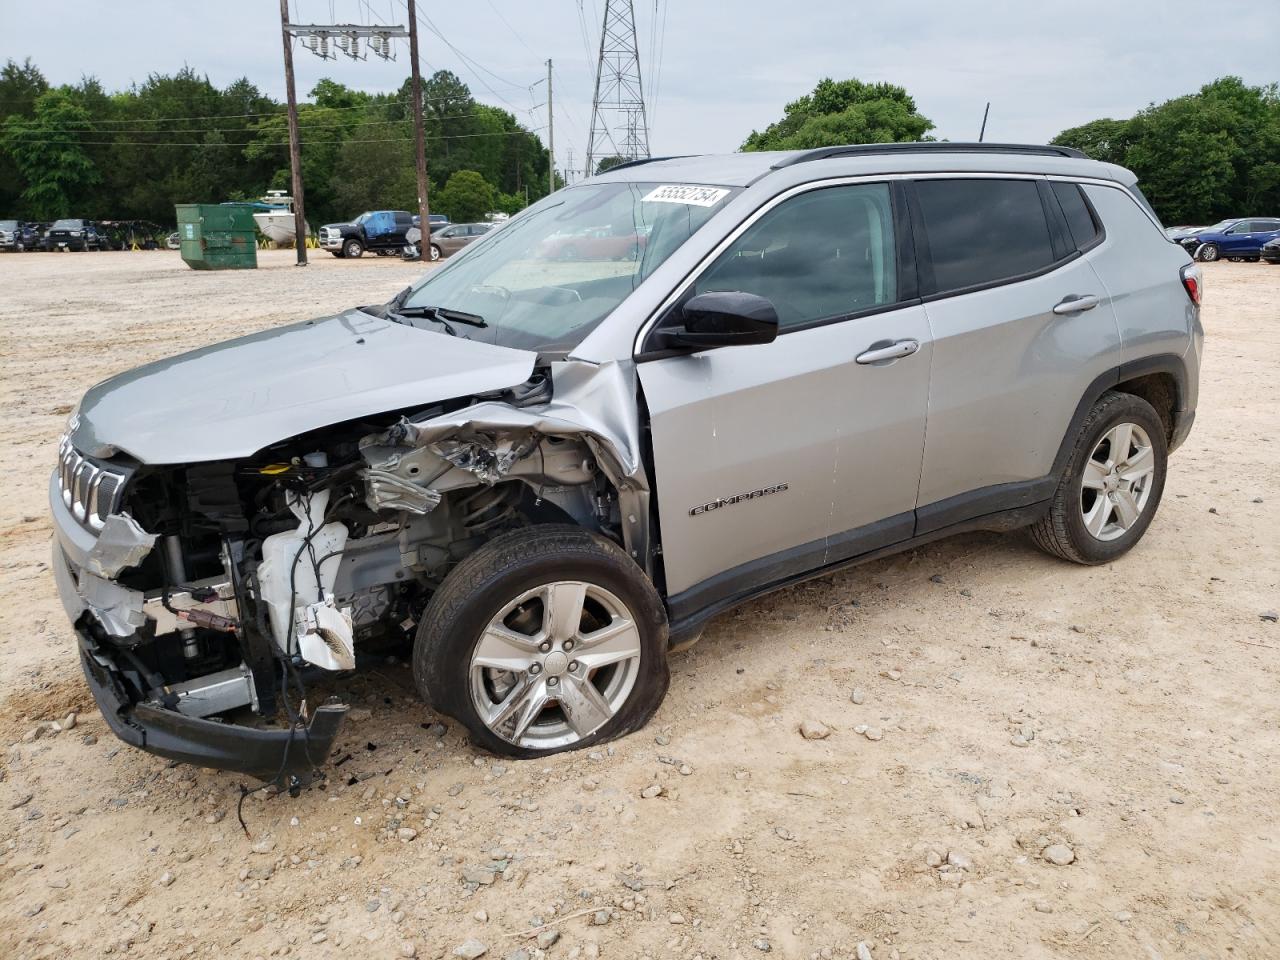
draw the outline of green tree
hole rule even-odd
[[[486,214],[494,210],[496,200],[492,186],[476,171],[463,170],[451,175],[443,189],[437,192],[432,207],[448,216],[453,222],[469,222],[483,220]]]
[[[30,117],[33,113],[36,100],[49,89],[47,80],[29,58],[21,64],[9,59],[0,71],[0,116]],[[6,149],[0,148],[0,213],[7,216],[17,210],[21,194],[26,184],[13,157]]]
[[[1280,208],[1280,87],[1248,87],[1237,77],[1224,77],[1205,85],[1198,92],[1147,107],[1128,120],[1099,120],[1063,131],[1052,142],[1079,148],[1092,157],[1128,167],[1139,177],[1142,189],[1162,219],[1172,223],[1211,223],[1224,217],[1267,213]]]
[[[925,139],[934,124],[918,112],[914,99],[902,87],[887,83],[868,84],[856,79],[839,81],[824,77],[813,91],[786,105],[783,118],[767,127],[763,132],[753,131],[741,148],[746,151],[807,149],[844,144],[918,141]]]
[[[0,139],[27,184],[20,196],[29,215],[37,219],[53,219],[68,216],[73,206],[101,176],[81,145],[79,132],[89,122],[89,114],[63,90],[50,90],[36,99],[33,117],[10,116],[6,119]]]

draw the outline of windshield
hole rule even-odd
[[[80,228],[82,220],[74,219],[61,219],[52,224],[51,229],[76,229]]]
[[[549,354],[569,352],[646,278],[712,216],[738,190],[724,187],[627,182],[588,184],[562,190],[468,248],[446,267],[430,273],[392,308],[410,314],[437,307],[446,321],[450,312],[481,319],[483,324],[453,325],[454,332],[470,338]]]
[[[16,230],[17,226],[17,220],[0,220],[0,230]]]

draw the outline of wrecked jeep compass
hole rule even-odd
[[[430,705],[464,723],[477,745],[513,757],[532,757],[614,738],[645,724],[668,686],[667,651],[694,641],[710,616],[764,591],[962,530],[1028,528],[1044,549],[1078,563],[1105,563],[1133,547],[1153,518],[1163,490],[1167,454],[1185,438],[1194,415],[1201,341],[1198,268],[1164,236],[1128,172],[1059,148],[919,143],[635,162],[549,196],[386,303],[271,330],[148,365],[92,387],[71,417],[50,484],[55,575],[91,689],[115,734],[162,756],[296,784],[325,763],[347,707],[307,698],[308,683],[356,670],[379,645],[412,643],[415,683]],[[588,236],[629,237],[634,256],[606,259],[566,254]]]

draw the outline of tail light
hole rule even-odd
[[[1202,303],[1203,281],[1202,269],[1196,264],[1192,263],[1182,267],[1180,272],[1182,283],[1190,299],[1198,307]]]

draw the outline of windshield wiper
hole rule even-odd
[[[484,329],[488,325],[483,316],[442,307],[427,306],[394,307],[396,314],[407,317],[424,317],[430,319],[449,320]]]

